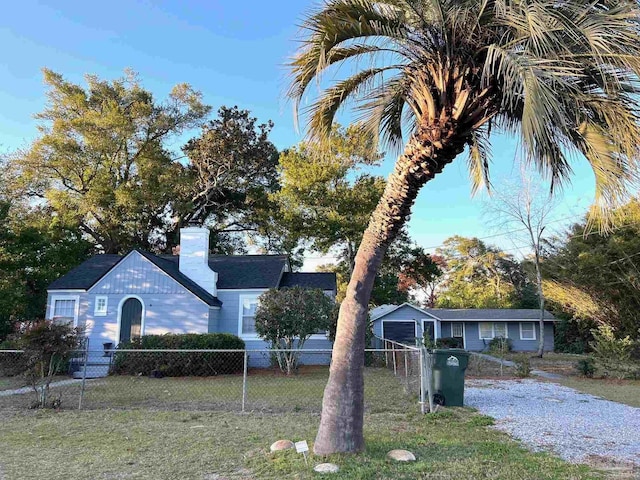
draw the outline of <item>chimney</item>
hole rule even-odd
[[[210,269],[208,264],[209,242],[210,231],[202,227],[188,226],[190,227],[180,229],[179,271],[185,275],[212,295],[217,297],[217,273]]]

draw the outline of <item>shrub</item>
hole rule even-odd
[[[640,367],[632,361],[632,356],[634,347],[634,343],[629,336],[622,338],[616,338],[614,329],[608,325],[600,325],[597,329],[593,330],[594,341],[590,344],[594,352],[594,355],[598,369],[602,371],[603,375],[623,379],[628,378],[633,379],[640,376]]]
[[[595,325],[587,321],[578,322],[574,320],[564,319],[556,323],[555,327],[554,342],[554,351],[558,352],[576,354],[585,354],[589,349],[589,343],[594,340],[591,331]]]
[[[445,337],[437,340],[436,343],[437,348],[441,348],[445,349],[450,348],[463,348],[463,338]]]
[[[213,376],[223,374],[232,374],[242,372],[244,364],[244,352],[133,352],[117,351],[114,360],[113,373],[126,375],[181,376]],[[243,350],[245,346],[244,341],[235,335],[224,333],[212,333],[210,334],[180,334],[148,335],[118,346],[118,350],[166,350]]]
[[[23,353],[12,356],[7,360],[14,362],[10,373],[14,375],[24,375],[28,380],[34,391],[36,400],[33,406],[37,408],[56,407],[61,406],[61,397],[52,400],[49,396],[50,385],[54,377],[66,371],[70,357],[79,346],[82,339],[82,330],[69,324],[55,322],[48,320],[40,320],[32,322],[25,322],[20,329],[10,340],[10,345],[16,349],[23,350]]]
[[[515,360],[516,365],[515,370],[515,375],[520,378],[526,378],[530,377],[531,373],[531,368],[530,359],[527,354],[519,354]]]
[[[511,339],[502,337],[495,337],[490,341],[488,346],[489,352],[494,354],[503,355],[511,351],[512,349],[512,343]]]
[[[262,294],[255,315],[255,324],[258,335],[268,342],[276,362],[284,373],[290,374],[297,369],[299,354],[308,338],[315,333],[329,330],[337,312],[335,302],[320,289],[306,289],[299,287],[282,289],[272,289]]]
[[[592,378],[596,371],[596,365],[595,361],[592,357],[588,357],[580,360],[574,365],[579,374],[585,377]]]

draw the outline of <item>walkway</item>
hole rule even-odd
[[[33,387],[29,386],[28,387],[24,387],[16,389],[10,390],[6,390],[0,391],[0,397],[10,396],[13,395],[24,394],[33,392]],[[82,382],[82,379],[69,379],[50,383],[50,388],[69,385],[72,384]]]

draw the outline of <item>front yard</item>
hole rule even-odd
[[[92,380],[87,388],[86,409],[80,411],[71,409],[30,411],[5,402],[20,396],[5,397],[0,404],[0,479],[200,479],[204,480],[249,479],[315,478],[311,467],[325,459],[311,458],[308,467],[301,456],[291,451],[269,454],[271,442],[282,438],[312,442],[319,422],[319,410],[327,369],[311,369],[291,378],[261,374],[249,375],[246,413],[240,413],[241,382],[237,376],[218,377],[214,379],[122,377]],[[366,375],[367,412],[366,417],[367,451],[360,455],[328,458],[341,466],[341,473],[330,478],[353,479],[490,479],[585,479],[600,478],[596,472],[585,467],[568,464],[548,454],[529,452],[507,436],[490,428],[492,420],[469,409],[452,409],[426,416],[419,414],[415,398],[405,395],[400,380],[384,369],[370,369]],[[392,463],[384,457],[393,448],[406,448],[415,453],[418,461],[410,464]],[[75,385],[65,403],[73,406]]]

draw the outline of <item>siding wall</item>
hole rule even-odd
[[[519,322],[507,322],[508,337],[511,339],[514,351],[536,351],[538,346],[539,332],[538,322],[535,321],[536,340],[520,340]],[[483,340],[479,338],[479,327],[478,322],[465,322],[465,342],[467,350],[478,351],[487,350],[490,340]],[[554,346],[553,329],[553,322],[545,322],[545,337],[544,339],[546,351],[553,351]]]
[[[383,321],[414,321],[418,322],[417,333],[418,338],[423,336],[422,327],[422,319],[431,319],[433,318],[409,306],[406,305],[380,318],[376,319],[373,323],[373,330],[375,335],[379,337],[383,337],[383,330],[382,325]]]
[[[144,306],[143,323],[143,334],[186,333],[208,333],[210,320],[215,321],[215,314],[210,315],[210,307],[200,300],[150,262],[135,251],[86,293],[80,293],[79,324],[85,327],[90,350],[102,350],[104,342],[118,343],[118,315],[121,302],[132,295],[139,297]],[[96,296],[107,296],[107,316],[94,316]],[[48,304],[53,295],[67,295],[62,292],[51,291],[48,296]]]

